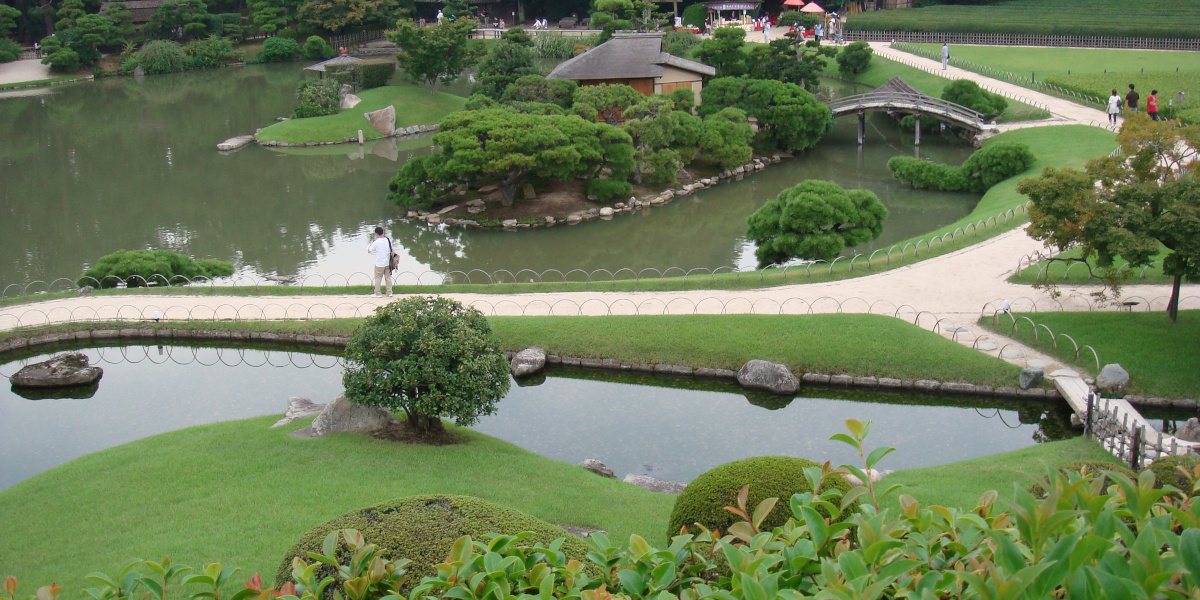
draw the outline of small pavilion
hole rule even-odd
[[[342,49],[342,54],[336,57],[305,67],[305,71],[314,71],[320,73],[322,77],[331,67],[334,68],[345,66],[350,66],[363,60],[347,54],[345,49]]]
[[[644,95],[663,94],[679,89],[692,90],[696,106],[702,101],[700,95],[705,78],[714,76],[717,71],[711,66],[678,57],[662,51],[662,33],[616,33],[610,40],[558,65],[547,75],[547,79],[568,79],[577,81],[580,86],[603,84],[625,84]]]
[[[757,14],[761,1],[736,1],[722,0],[705,2],[711,21],[717,25],[727,22],[723,13],[732,13],[732,20],[745,24],[751,23],[752,16]]]

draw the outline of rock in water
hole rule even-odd
[[[1107,392],[1118,393],[1123,392],[1129,383],[1130,377],[1127,371],[1118,364],[1106,364],[1102,369],[1096,379],[1096,384],[1099,389]]]
[[[86,355],[79,353],[70,353],[53,357],[46,361],[25,366],[10,378],[12,385],[28,387],[60,387],[90,385],[98,381],[103,376],[103,370],[98,367],[89,366],[89,360]]]
[[[519,352],[515,355],[510,363],[510,371],[514,377],[522,377],[536,373],[540,371],[544,368],[546,361],[546,352],[542,348],[534,346],[523,350]]]
[[[255,140],[255,135],[242,135],[230,138],[222,142],[217,144],[217,149],[221,151],[231,151],[239,149],[249,144]]]
[[[314,437],[321,437],[332,433],[349,432],[370,432],[384,427],[398,424],[396,418],[388,411],[381,408],[364,406],[350,401],[343,395],[328,404],[316,417],[311,425]]]
[[[738,371],[737,376],[738,382],[744,387],[767,390],[779,394],[794,394],[799,390],[800,382],[785,365],[756,359],[748,362]]]
[[[353,108],[361,102],[361,98],[352,93],[347,93],[342,98],[340,104],[340,108],[345,109]]]
[[[395,109],[393,105],[390,105],[385,108],[370,112],[364,113],[364,115],[371,124],[372,128],[383,135],[388,136],[392,135],[395,129]]]
[[[1191,442],[1200,442],[1200,419],[1196,418],[1191,418],[1182,426],[1178,429],[1174,436],[1180,439]]]
[[[632,484],[652,492],[672,494],[676,494],[681,493],[687,484],[663,481],[655,478],[643,475],[627,474],[624,479],[624,482]]]
[[[581,464],[582,467],[604,477],[615,478],[615,475],[611,468],[608,467],[598,460],[589,458],[584,460]]]
[[[1044,371],[1040,368],[1023,368],[1019,374],[1019,385],[1021,389],[1029,389],[1040,385],[1044,379]]]
[[[317,404],[306,398],[296,397],[292,397],[288,399],[288,407],[284,417],[271,426],[274,428],[282,426],[297,420],[320,414],[326,408],[327,404]]]

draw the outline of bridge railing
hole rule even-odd
[[[830,109],[837,112],[876,108],[910,108],[938,114],[981,128],[985,122],[982,114],[967,107],[949,101],[920,94],[894,91],[874,91],[837,99],[829,104]]]

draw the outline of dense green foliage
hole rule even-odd
[[[248,5],[251,21],[257,30],[269,34],[284,29],[292,19],[292,15],[289,10],[290,3],[284,0],[249,0]]]
[[[396,71],[396,63],[388,58],[380,60],[365,60],[354,64],[353,77],[357,81],[359,90],[368,90],[386,86],[394,75]]]
[[[563,60],[574,56],[576,52],[576,45],[581,39],[574,37],[568,37],[556,31],[540,32],[534,40],[533,51],[538,58]]]
[[[714,30],[711,37],[702,41],[693,51],[694,58],[717,69],[717,77],[737,77],[746,73],[745,55],[743,51],[745,40],[746,31],[740,27],[720,27]]]
[[[313,60],[323,60],[334,57],[337,53],[323,37],[314,35],[307,38],[301,49],[306,59]]]
[[[1146,468],[1154,473],[1156,481],[1159,486],[1169,485],[1181,490],[1189,490],[1193,489],[1200,467],[1200,454],[1162,456],[1156,459]],[[1196,493],[1200,493],[1198,489]]]
[[[837,55],[835,59],[837,63],[839,72],[844,75],[851,76],[856,75],[865,71],[869,68],[873,51],[866,42],[858,41],[860,42],[854,42],[844,47]]]
[[[707,9],[701,2],[687,6],[681,13],[681,20],[684,25],[698,27],[703,32],[706,25]]]
[[[946,85],[941,94],[942,99],[965,106],[982,114],[985,120],[992,120],[1002,114],[1008,107],[1008,102],[1003,96],[984,90],[974,81],[967,79],[958,79]]]
[[[730,107],[704,117],[703,128],[699,142],[701,159],[726,170],[735,168],[748,162],[754,156],[751,144],[754,134],[744,111]]]
[[[429,86],[431,93],[435,93],[438,82],[449,84],[455,80],[467,69],[474,65],[484,54],[481,43],[470,39],[478,23],[468,18],[461,18],[422,28],[409,19],[399,21],[395,28],[387,32],[387,38],[398,45],[397,59],[405,66],[405,73],[411,83]]]
[[[641,0],[593,0],[592,5],[589,28],[601,30],[597,43],[602,43],[608,40],[616,30],[646,30],[655,28],[661,23],[652,12],[657,8],[652,2]]]
[[[684,56],[700,43],[699,37],[690,31],[679,29],[670,29],[663,35],[662,46],[663,51],[676,56]]]
[[[756,118],[759,128],[755,138],[756,149],[763,152],[776,150],[797,151],[814,146],[820,138],[832,128],[833,116],[828,106],[818,101],[813,95],[796,85],[773,80],[760,80],[736,78],[718,78],[709,82],[702,92],[702,103],[699,109],[701,116],[707,116],[727,107],[735,107],[745,111],[748,116]]]
[[[339,33],[358,28],[377,28],[391,26],[399,18],[406,16],[411,12],[413,2],[397,2],[397,0],[308,0],[299,3],[296,15],[300,22],[316,29]],[[295,6],[291,1],[286,1],[284,6]]]
[[[525,102],[536,103],[553,104],[567,110],[572,106],[578,85],[575,81],[562,79],[547,79],[539,75],[527,75],[517,79],[507,87],[501,99],[505,103]]]
[[[796,258],[831,261],[845,249],[876,239],[881,235],[888,212],[875,194],[865,189],[845,190],[832,181],[808,180],[782,192],[748,217],[747,238],[757,243],[756,254],[760,268],[773,264],[783,263]]]
[[[508,362],[499,349],[486,320],[480,312],[450,299],[418,296],[402,299],[380,308],[357,329],[346,345],[343,381],[347,398],[360,404],[404,411],[411,430],[425,432],[442,430],[441,417],[452,418],[459,426],[470,426],[480,417],[494,412],[496,403],[509,389]]]
[[[789,27],[795,24],[803,25],[806,28],[811,28],[820,21],[820,17],[814,14],[806,13],[799,11],[787,11],[780,14],[777,22],[777,26],[782,27]]]
[[[340,113],[340,101],[339,86],[334,80],[326,78],[301,81],[297,86],[296,99],[297,103],[293,112],[293,117],[298,119],[325,116]]]
[[[1093,460],[1071,461],[1057,468],[1058,472],[1064,475],[1071,476],[1089,475],[1094,479],[1103,479],[1103,485],[1107,487],[1116,483],[1116,479],[1110,476],[1110,473],[1116,473],[1135,481],[1138,475],[1126,466],[1107,461]],[[1028,491],[1036,497],[1044,498],[1047,492],[1044,477],[1042,481],[1036,481],[1030,486]]]
[[[496,184],[502,194],[502,202],[510,206],[517,190],[530,176],[546,179],[569,180],[579,177],[588,177],[587,193],[603,200],[630,194],[631,187],[627,180],[633,168],[633,148],[628,134],[618,128],[602,123],[591,123],[575,115],[527,114],[505,107],[454,113],[444,119],[433,141],[442,152],[412,160],[404,165],[390,183],[391,197],[402,206],[429,205],[458,185],[465,183],[477,185]],[[609,178],[600,177],[604,168],[612,170]]]
[[[769,45],[755,44],[745,58],[747,70],[746,76],[752,79],[776,80],[797,85],[812,93],[818,92],[820,77],[827,64],[825,58],[837,56],[837,49],[832,46],[823,46],[812,40],[801,45],[785,39],[772,41]]]
[[[697,533],[696,523],[709,530],[727,531],[740,518],[724,509],[729,506],[735,506],[739,490],[744,486],[749,486],[747,506],[754,507],[767,498],[791,498],[793,494],[813,492],[812,487],[804,474],[805,469],[819,467],[817,463],[801,458],[778,456],[765,456],[744,459],[723,464],[707,471],[697,477],[680,493],[675,502],[667,529],[668,537],[679,535],[685,528],[692,533]],[[785,511],[775,511],[758,525],[763,529],[773,529],[782,525],[789,518]],[[851,486],[842,478],[829,478],[818,492],[837,489],[845,493]]]
[[[207,38],[194,40],[184,45],[181,49],[182,53],[187,57],[187,67],[201,69],[222,67],[232,60],[240,60],[244,58],[244,54],[239,50],[235,50],[232,42],[228,39],[213,35]]]
[[[914,31],[1066,35],[1130,37],[1196,38],[1200,33],[1200,0],[1143,0],[1122,5],[1118,15],[1114,15],[1112,3],[1107,0],[1007,0],[990,5],[939,5],[926,8],[872,11],[848,15],[846,26],[848,30],[885,31]]]
[[[18,59],[22,50],[21,46],[11,39],[6,37],[0,36],[0,63],[9,62],[14,61]]]
[[[541,74],[534,64],[536,58],[532,48],[533,42],[521,28],[515,28],[506,32],[500,42],[494,45],[479,65],[475,73],[476,83],[474,87],[475,92],[497,100],[501,99],[509,85],[524,76]]]
[[[435,574],[435,566],[445,559],[457,539],[465,535],[481,538],[490,533],[505,535],[532,532],[527,542],[547,544],[569,535],[559,527],[512,509],[470,496],[425,495],[405,497],[348,513],[316,526],[307,532],[285,553],[275,577],[277,586],[293,580],[292,565],[294,557],[308,560],[308,552],[321,553],[324,540],[329,533],[343,529],[354,529],[380,548],[385,556],[410,560],[406,568],[411,575],[400,590],[409,592],[421,579]],[[584,560],[588,550],[587,544],[577,538],[568,538],[559,549],[575,560]],[[323,575],[333,575],[333,567],[324,567],[318,572]]]
[[[998,183],[1028,170],[1037,161],[1031,149],[1023,143],[1007,143],[1001,142],[986,145],[969,156],[960,168],[906,156],[893,157],[887,164],[894,177],[917,188],[939,191],[968,191],[982,194]]]
[[[123,283],[128,287],[139,287],[147,285],[181,285],[199,278],[223,277],[233,275],[234,267],[228,262],[211,259],[194,260],[188,256],[167,250],[121,250],[100,258],[94,266],[86,270],[77,283],[81,287],[87,285],[97,288],[113,288]]]
[[[186,38],[194,38],[210,34],[209,27],[210,15],[205,4],[202,0],[174,0],[163,3],[144,26],[144,31],[161,39],[169,39],[175,36],[176,31],[181,31]]]
[[[642,101],[645,97],[628,85],[620,84],[605,84],[583,86],[577,89],[573,97],[572,109],[574,113],[587,120],[598,121],[612,125],[621,123],[627,110],[632,106]]]
[[[297,42],[293,39],[281,36],[277,36],[266,39],[262,48],[256,56],[256,61],[264,63],[277,62],[284,62],[293,60],[300,54],[300,48]]]
[[[634,158],[637,164],[634,174],[634,181],[639,184],[646,182],[666,185],[676,181],[678,171],[695,157],[702,131],[702,120],[686,111],[675,110],[674,102],[664,97],[650,97],[643,100],[625,111],[623,128],[630,135],[635,151]]]
[[[406,85],[360,90],[357,94],[362,101],[353,109],[323,117],[277,122],[257,131],[256,138],[261,141],[278,141],[292,144],[312,142],[343,142],[348,138],[357,139],[357,131],[362,130],[366,140],[379,139],[383,135],[365,124],[363,113],[383,109],[390,105],[397,107],[396,116],[396,127],[403,127],[436,123],[450,113],[462,109],[465,101],[462,97],[445,93],[431,95],[424,89]]]

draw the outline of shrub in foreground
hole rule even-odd
[[[421,578],[435,575],[435,566],[444,560],[460,536],[470,536],[481,539],[487,534],[515,535],[524,532],[531,532],[523,541],[529,545],[538,542],[549,544],[560,538],[567,538],[558,548],[571,558],[584,561],[588,550],[587,544],[558,527],[515,510],[469,496],[429,495],[402,498],[342,515],[308,530],[285,554],[276,575],[276,584],[281,585],[292,580],[293,558],[308,560],[307,552],[321,552],[324,540],[332,532],[345,529],[356,529],[368,541],[379,546],[383,554],[390,558],[402,558],[412,561],[405,566],[410,576],[401,589],[408,592]],[[332,575],[333,569],[322,565],[318,573]]]
[[[340,97],[338,85],[333,79],[303,80],[297,87],[297,103],[293,112],[294,118],[309,118],[336,114],[340,112]]]
[[[220,277],[232,275],[234,271],[233,265],[227,262],[213,259],[194,260],[186,255],[167,250],[121,250],[100,258],[95,266],[87,270],[77,283],[80,287],[87,285],[102,288],[111,288],[123,283],[130,287],[141,287],[153,283],[159,285],[170,285],[185,284],[194,279]]]
[[[1131,470],[1123,465],[1104,461],[1074,461],[1058,467],[1058,472],[1064,475],[1089,475],[1093,480],[1102,480],[1102,485],[1106,487],[1114,484],[1116,480],[1111,477],[1109,473],[1117,473],[1129,479],[1136,479],[1137,475]],[[1036,497],[1044,497],[1046,493],[1045,481],[1035,482],[1028,491]]]
[[[815,462],[801,458],[778,456],[765,456],[739,460],[721,465],[703,473],[690,483],[677,498],[669,521],[668,536],[678,535],[683,528],[696,532],[694,525],[698,523],[707,529],[725,531],[740,519],[724,508],[735,505],[739,489],[749,484],[747,506],[755,506],[767,498],[790,498],[794,494],[814,491],[804,474],[805,469],[819,467]],[[782,525],[788,517],[785,511],[777,511],[760,524],[762,529],[772,529]],[[827,480],[820,491],[835,489],[845,492],[852,487],[843,479],[834,477]]]

